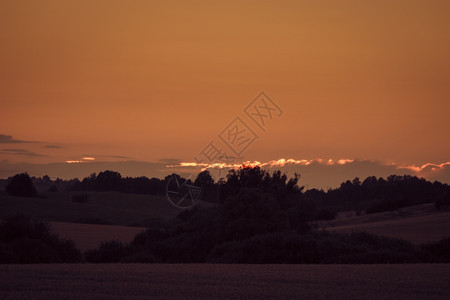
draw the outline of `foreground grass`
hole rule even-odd
[[[199,264],[159,264],[153,265],[131,264],[110,264],[98,265],[81,264],[77,265],[0,265],[0,299],[110,299],[147,299],[151,298],[182,299],[242,298],[251,299],[290,299],[294,298],[313,299],[447,299],[450,291],[450,265],[417,264],[413,265],[221,265]]]

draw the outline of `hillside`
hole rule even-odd
[[[353,212],[341,212],[335,220],[317,223],[320,228],[341,233],[361,232],[364,231],[379,235],[405,239],[415,244],[419,244],[429,242],[434,242],[446,237],[450,237],[450,211],[437,211],[433,204],[424,204],[404,208],[394,211],[363,215],[358,216]]]
[[[2,193],[0,196],[0,218],[18,214],[23,214],[35,218],[40,218],[47,221],[60,222],[85,223],[108,224],[115,225],[152,227],[161,222],[174,218],[181,211],[171,206],[164,196],[156,195],[128,194],[116,192],[88,192],[89,198],[86,203],[77,203],[72,201],[72,196],[81,192],[49,192],[43,194],[44,198],[13,197]]]
[[[77,248],[82,251],[98,248],[102,242],[114,240],[118,240],[125,243],[130,243],[137,234],[147,229],[142,227],[135,227],[111,225],[91,224],[80,224],[60,222],[50,222],[51,230],[56,233],[62,238],[68,239],[72,240]]]

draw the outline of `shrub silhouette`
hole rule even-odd
[[[33,197],[37,196],[37,192],[33,184],[31,179],[27,173],[20,173],[22,174],[17,174],[11,178],[10,182],[8,184],[5,189],[5,191],[9,194],[13,196],[32,197]]]
[[[421,246],[421,247],[426,253],[430,254],[430,255],[432,262],[437,262],[450,263],[450,237],[448,237],[434,243],[428,243]]]
[[[382,237],[364,233],[360,233],[348,235],[325,233],[311,233],[304,235],[293,233],[271,233],[263,235],[257,235],[245,240],[228,242],[217,246],[211,251],[206,261],[216,263],[300,263],[324,263],[328,264],[341,263],[349,264],[362,263],[366,264],[385,263],[404,263],[421,262],[418,253],[413,245],[405,241]]]
[[[85,258],[87,262],[94,263],[115,263],[119,262],[126,257],[133,254],[128,245],[116,240],[111,240],[113,241],[102,242],[98,249],[90,250],[85,253]]]
[[[69,240],[61,239],[56,235],[51,233],[48,224],[42,221],[29,219],[23,216],[13,216],[0,221],[0,251],[6,254],[0,261],[3,263],[45,263],[62,262],[71,263],[81,261],[81,253],[75,247],[73,242]]]
[[[62,261],[56,250],[46,243],[41,240],[25,237],[18,239],[14,240],[11,244],[11,249],[15,252],[18,257],[18,263],[26,264],[35,263],[58,263],[62,262]]]

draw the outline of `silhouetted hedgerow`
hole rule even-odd
[[[447,237],[437,242],[424,244],[421,247],[425,252],[430,254],[429,259],[433,262],[450,263],[450,237]]]
[[[98,249],[90,250],[85,253],[85,258],[87,262],[94,263],[117,263],[133,253],[129,246],[119,241],[113,240],[114,241],[102,242]]]
[[[71,263],[81,261],[81,253],[75,247],[73,242],[69,240],[61,239],[56,235],[51,233],[48,224],[42,221],[29,219],[23,216],[14,216],[0,221],[0,253],[2,253],[0,262],[5,263],[49,263],[62,262]]]
[[[230,242],[219,245],[211,251],[206,261],[216,263],[289,263],[328,264],[333,263],[356,264],[361,263],[365,264],[384,263],[411,263],[420,262],[419,254],[413,245],[405,241],[377,236],[365,233],[357,233],[349,235],[321,232],[315,232],[304,235],[292,233],[274,233],[255,236],[247,240]]]

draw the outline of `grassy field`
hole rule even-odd
[[[405,208],[396,211],[357,216],[350,213],[341,213],[339,217],[335,220],[327,222],[321,222],[319,226],[328,230],[342,233],[346,233],[364,231],[379,235],[405,239],[415,244],[438,241],[443,238],[450,236],[450,211],[437,211],[432,203]]]
[[[223,299],[227,298],[242,299],[408,299],[447,299],[450,292],[450,265],[430,265],[426,264],[408,265],[244,265],[168,264],[144,265],[140,264],[68,265],[0,265],[0,299],[151,299]]]
[[[48,221],[61,222],[73,222],[92,223],[88,220],[95,220],[110,224],[130,226],[131,225],[141,225],[158,220],[167,220],[176,216],[181,211],[171,205],[164,196],[128,194],[113,192],[88,192],[89,198],[88,203],[77,203],[72,201],[72,196],[80,192],[57,192],[55,193],[44,193],[45,198],[14,197],[3,194],[0,195],[0,218],[17,214],[24,214],[36,218],[41,218]]]
[[[131,227],[112,225],[82,224],[58,222],[50,222],[50,225],[53,232],[57,233],[60,237],[72,240],[74,241],[75,245],[79,250],[84,251],[91,249],[95,249],[99,247],[101,243],[105,241],[116,240],[127,243],[132,241],[136,234],[137,234],[147,229],[146,228],[138,227]]]

